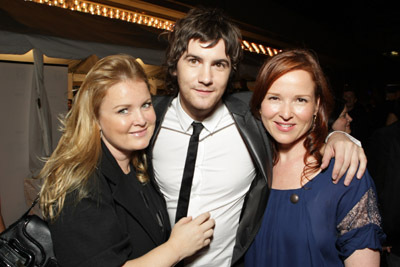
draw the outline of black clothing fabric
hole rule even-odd
[[[91,266],[117,267],[123,265],[126,261],[141,256],[166,241],[170,232],[170,224],[164,200],[153,187],[151,183],[141,184],[137,179],[132,165],[130,174],[124,174],[103,142],[102,147],[102,158],[97,170],[88,180],[89,195],[76,203],[76,192],[69,193],[66,198],[64,207],[55,222],[48,222],[54,243],[55,253],[57,258],[62,266]]]
[[[379,207],[381,212],[383,229],[387,236],[387,245],[392,246],[392,252],[400,257],[400,193],[400,120],[390,125],[379,129],[374,132],[364,146],[368,160],[368,168],[375,183],[377,190]]]
[[[272,170],[272,154],[269,140],[261,121],[255,119],[252,115],[249,108],[249,103],[251,96],[251,92],[239,92],[241,93],[228,94],[223,97],[223,102],[231,113],[238,129],[249,151],[254,163],[256,170],[256,175],[247,194],[241,214],[239,225],[236,236],[236,242],[233,253],[232,266],[244,266],[244,254],[255,237],[260,227],[267,202],[269,193],[268,184],[271,184]],[[155,133],[150,143],[148,151],[149,165],[149,172],[154,172],[151,163],[153,146],[161,127],[161,124],[168,108],[175,96],[154,96],[153,103],[157,117]]]
[[[351,111],[348,111],[348,113],[352,119],[352,121],[350,124],[351,131],[351,135],[363,143],[365,142],[371,133],[371,130],[373,125],[371,125],[372,121],[371,120],[368,116],[368,114],[366,110],[362,105],[357,102],[354,107]]]

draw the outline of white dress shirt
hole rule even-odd
[[[231,115],[225,105],[221,103],[213,114],[203,122],[204,128],[200,134],[198,151],[188,210],[188,216],[195,217],[204,212],[209,211],[216,222],[213,238],[209,247],[205,248],[194,256],[185,260],[185,266],[211,266],[226,267],[230,266],[238,223],[245,196],[255,176],[255,168],[249,153],[243,141]],[[177,206],[189,140],[193,130],[191,124],[194,120],[182,110],[178,96],[174,99],[165,116],[153,150],[153,162],[156,180],[160,187],[161,191],[165,196],[171,224],[174,225]]]

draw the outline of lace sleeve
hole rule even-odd
[[[360,200],[348,213],[338,225],[337,228],[340,234],[343,235],[350,231],[354,229],[360,228],[369,224],[375,224],[380,227],[381,223],[381,219],[378,208],[377,204],[376,195],[371,187],[362,197]]]

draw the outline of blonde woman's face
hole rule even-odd
[[[143,149],[147,147],[154,131],[156,116],[152,105],[151,98],[148,88],[145,82],[141,80],[128,80],[117,84],[108,89],[106,94],[100,106],[98,122],[102,135],[102,139],[115,158],[131,155],[133,151]]]

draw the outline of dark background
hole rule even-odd
[[[314,50],[319,56],[320,61],[332,85],[333,89],[340,92],[345,85],[356,88],[361,94],[371,95],[376,91],[380,92],[384,91],[386,84],[400,83],[400,59],[390,55],[391,51],[400,51],[400,10],[398,1],[312,1],[308,0],[296,1],[292,0],[286,1],[271,0],[263,1],[248,0],[244,1],[217,0],[201,0],[160,1],[154,0],[150,2],[186,12],[190,7],[199,5],[222,8],[243,29],[248,29],[255,31],[269,39],[268,45],[279,48],[300,47]],[[261,62],[264,57],[260,57]]]
[[[244,39],[257,42],[274,48],[283,49],[295,47],[311,49],[316,52],[333,89],[339,94],[346,85],[357,89],[361,101],[366,101],[373,95],[380,94],[382,98],[387,84],[400,84],[400,59],[391,55],[391,51],[400,51],[400,0],[393,3],[386,1],[317,1],[305,0],[299,1],[289,0],[285,1],[271,0],[258,1],[254,0],[237,1],[231,0],[147,0],[146,2],[166,7],[186,13],[190,8],[198,5],[222,8],[238,25],[242,30],[258,34],[263,40],[244,35]],[[124,45],[134,47],[144,47],[164,50],[166,44],[159,41],[157,29],[77,12],[47,6],[21,0],[0,0],[0,29],[10,31],[63,37],[69,39]],[[245,51],[245,59],[253,65],[260,65],[268,57]]]

